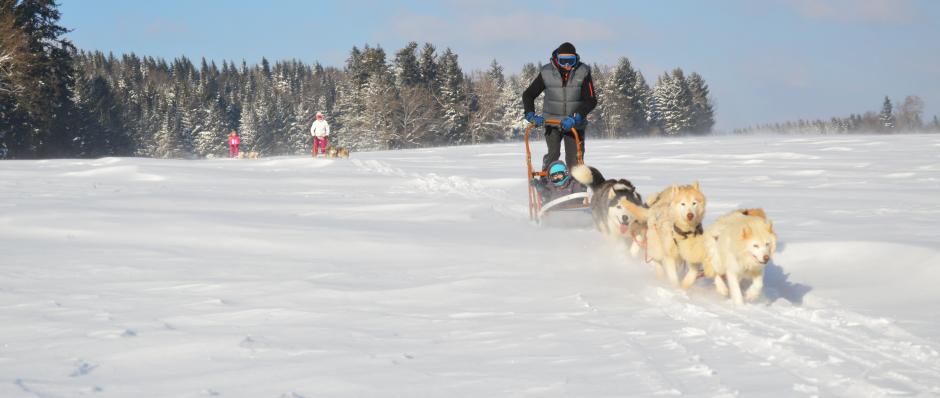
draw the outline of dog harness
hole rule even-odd
[[[697,236],[703,234],[703,228],[700,222],[693,231],[682,231],[675,224],[673,230],[674,234],[673,239],[676,244],[678,244],[678,241],[675,235],[679,235],[684,240],[688,239],[690,235],[691,236]]]

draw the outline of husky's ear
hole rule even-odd
[[[776,235],[775,230],[774,232],[772,221],[768,220],[767,222],[768,228],[768,232],[771,234]]]
[[[742,232],[742,239],[747,239],[751,236],[752,232],[751,228],[748,226],[744,226]]]
[[[693,184],[693,188],[696,190],[700,191],[700,185],[698,181],[695,181]]]
[[[617,195],[615,191],[613,189],[609,189],[611,190],[608,190],[608,196],[607,200],[609,201],[613,199]]]
[[[679,190],[679,186],[677,184],[673,184],[670,189],[672,194],[675,195],[677,194]]]

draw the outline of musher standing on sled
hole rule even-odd
[[[311,126],[310,131],[312,138],[312,156],[316,157],[318,153],[322,154],[326,154],[326,149],[328,145],[328,137],[330,133],[330,129],[329,125],[324,118],[324,116],[319,110],[316,114],[316,119]]]
[[[235,131],[233,130],[230,134],[229,139],[228,137],[228,142],[230,146],[230,158],[237,158],[239,153],[240,140]]]
[[[597,106],[597,99],[592,80],[590,67],[582,63],[572,43],[564,42],[552,54],[550,63],[543,66],[535,79],[524,92],[522,98],[526,120],[540,126],[545,119],[561,121],[561,125],[545,125],[545,136],[549,152],[543,157],[542,171],[548,171],[549,165],[560,158],[560,148],[562,139],[565,145],[565,163],[570,167],[578,164],[577,150],[574,136],[571,129],[576,128],[580,136],[582,158],[584,151],[585,129],[587,125],[586,116]],[[535,99],[544,91],[543,115],[535,115]]]

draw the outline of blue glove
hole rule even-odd
[[[579,114],[575,114],[574,117],[569,116],[563,119],[561,124],[562,126],[562,130],[569,130],[576,125],[580,124],[583,120],[583,117]]]
[[[533,112],[528,112],[525,116],[525,118],[528,122],[533,123],[538,127],[538,126],[542,126],[544,122],[544,117],[537,115]]]

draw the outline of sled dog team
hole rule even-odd
[[[325,149],[324,154],[325,158],[349,158],[349,150],[344,147],[334,147],[330,146]],[[238,159],[260,159],[261,157],[260,153],[255,151],[251,151],[247,152],[239,152],[234,157]]]
[[[343,147],[338,147],[328,146],[325,154],[327,158],[349,158],[349,152],[347,148]]]
[[[646,260],[654,262],[657,276],[664,277],[674,286],[688,290],[701,275],[714,278],[715,288],[720,295],[729,296],[737,304],[758,299],[763,288],[763,272],[776,248],[776,236],[770,220],[762,209],[743,209],[733,211],[720,217],[706,228],[702,224],[705,215],[706,199],[697,181],[691,185],[672,185],[644,201],[631,182],[625,179],[607,179],[594,167],[579,165],[572,169],[571,176],[592,190],[591,212],[596,228],[606,236],[631,239],[630,253],[635,256],[645,249]],[[744,293],[741,289],[741,281],[748,279],[752,282]],[[685,274],[680,282],[679,271],[683,264],[687,265]]]

